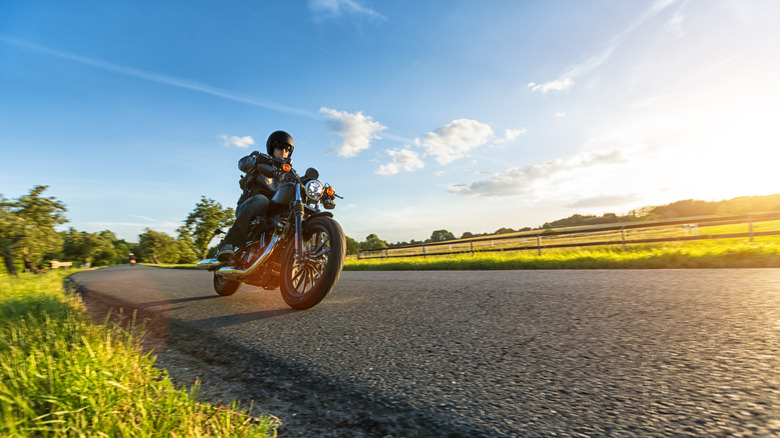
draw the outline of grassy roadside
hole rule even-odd
[[[205,436],[258,437],[275,436],[279,423],[272,417],[253,418],[235,408],[218,407],[194,401],[198,390],[176,389],[164,372],[153,367],[154,359],[151,355],[142,355],[138,341],[129,333],[115,326],[97,325],[88,320],[76,301],[64,295],[62,284],[67,272],[52,271],[45,275],[22,274],[18,279],[0,274],[0,437],[51,436],[77,436],[176,437]]]
[[[494,252],[420,257],[358,260],[351,256],[345,264],[344,270],[509,270],[532,269],[668,269],[691,268],[741,268],[780,267],[780,244],[774,242],[770,243],[704,242],[662,246],[606,247],[595,249],[565,250],[546,250],[540,255],[534,251]]]

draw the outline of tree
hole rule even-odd
[[[99,251],[107,249],[110,245],[101,235],[79,231],[71,227],[64,236],[63,250],[64,256],[70,260],[77,260],[86,263],[92,263],[96,255]]]
[[[357,253],[361,248],[360,243],[353,239],[348,236],[345,236],[347,247],[347,251],[346,251],[348,255],[357,254]]]
[[[178,259],[176,263],[184,264],[193,262],[198,260],[198,255],[193,248],[191,240],[181,239],[180,238],[175,241],[178,251]]]
[[[360,243],[360,248],[364,250],[382,249],[389,247],[386,241],[382,240],[375,234],[371,234],[366,237],[366,241]]]
[[[106,243],[106,247],[97,253],[95,260],[95,265],[106,265],[123,264],[129,262],[129,254],[134,252],[134,244],[128,243],[124,239],[120,239],[112,232],[108,230],[104,230],[99,233],[99,236],[103,238]]]
[[[146,228],[143,233],[139,235],[138,256],[143,259],[155,264],[160,263],[178,263],[180,254],[179,247],[174,239],[169,235]]]
[[[428,240],[431,242],[439,242],[451,240],[455,240],[456,238],[453,233],[443,229],[441,230],[437,230],[432,232],[431,238]]]
[[[7,269],[10,275],[17,276],[14,260],[18,257],[22,260],[26,269],[36,273],[41,273],[37,266],[44,254],[55,250],[62,245],[61,236],[55,231],[54,227],[68,221],[64,216],[66,209],[64,204],[52,197],[42,197],[43,192],[49,187],[44,185],[34,187],[27,196],[20,197],[14,202],[9,201],[5,198],[0,196],[0,249]]]
[[[3,197],[0,197],[0,250],[8,273],[13,276],[17,276],[16,268],[14,262],[14,251],[21,241],[23,237],[20,228],[20,223],[14,213],[14,204]]]
[[[202,196],[200,202],[197,203],[195,208],[188,216],[184,223],[184,227],[189,231],[189,235],[194,243],[195,251],[199,253],[201,258],[205,258],[207,254],[209,245],[214,236],[213,231],[217,228],[233,224],[235,213],[232,208],[223,208],[220,203]]]
[[[180,259],[178,263],[190,263],[197,260],[199,256],[197,252],[198,250],[192,237],[190,230],[185,226],[182,226],[177,229],[178,237],[175,239],[180,251]]]

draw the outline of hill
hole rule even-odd
[[[681,217],[712,216],[712,215],[723,216],[773,211],[780,211],[780,194],[773,195],[736,197],[732,199],[720,201],[683,200],[660,206],[652,206],[634,210],[623,216],[619,216],[613,213],[607,213],[601,216],[576,214],[570,217],[546,223],[540,228],[546,229],[629,222],[640,222],[663,219],[671,219]]]

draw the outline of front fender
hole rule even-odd
[[[330,212],[324,211],[320,211],[322,212],[314,212],[307,216],[304,220],[304,222],[317,217],[328,217],[332,218],[333,214]]]

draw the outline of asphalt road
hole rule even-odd
[[[252,393],[251,398],[271,412],[285,399],[287,404],[280,436],[628,436],[780,436],[780,269],[666,270],[345,272],[333,293],[313,310],[295,311],[286,307],[278,292],[246,286],[232,297],[217,297],[212,290],[210,272],[122,266],[78,273],[74,277],[88,299],[102,300],[115,306],[137,309],[161,322],[168,345],[186,350],[223,369]]]

